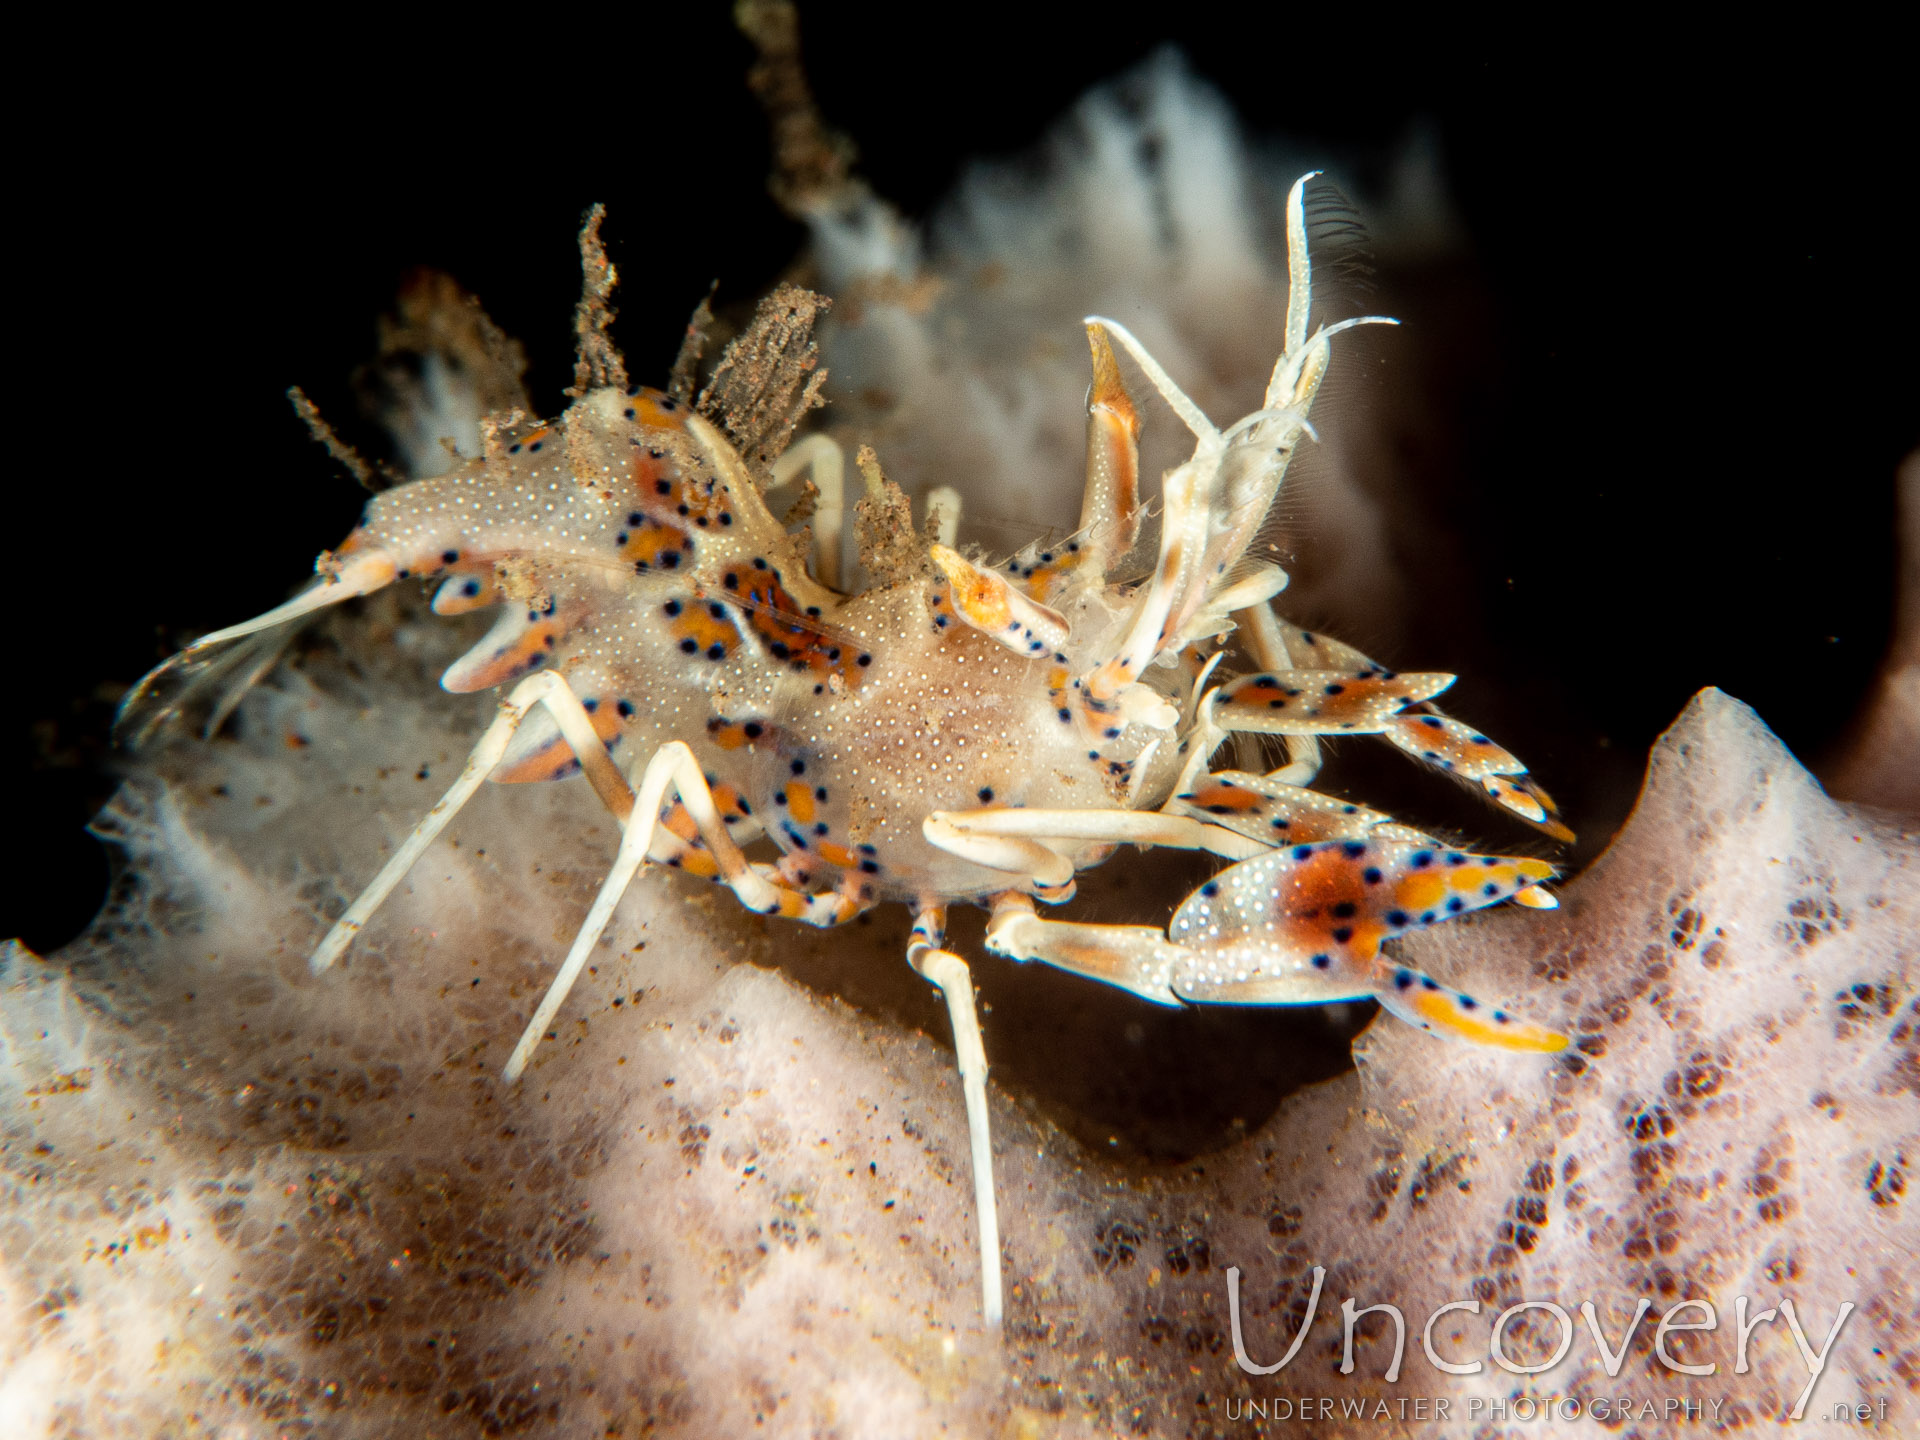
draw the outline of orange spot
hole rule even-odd
[[[843,869],[850,870],[857,869],[858,860],[852,853],[842,846],[824,840],[816,842],[814,847],[819,856],[831,864]]]
[[[1313,706],[1320,719],[1336,719],[1342,717],[1357,717],[1371,711],[1382,699],[1406,695],[1409,690],[1395,681],[1387,681],[1377,678],[1363,679],[1353,678],[1340,681],[1341,694],[1313,696]]]
[[[709,739],[719,748],[726,750],[734,750],[745,746],[748,742],[743,723],[737,722],[710,721],[708,725]]]
[[[1270,703],[1274,700],[1287,698],[1284,690],[1272,681],[1261,677],[1226,687],[1222,699],[1228,702],[1245,703]]]
[[[814,796],[810,788],[802,781],[796,780],[788,783],[785,788],[789,812],[798,823],[805,824],[813,823],[815,816]]]
[[[1396,899],[1403,908],[1418,912],[1433,908],[1444,898],[1448,887],[1444,876],[1430,870],[1407,875],[1398,882],[1395,889]]]
[[[838,674],[849,686],[857,685],[866,668],[859,662],[866,655],[853,640],[842,638],[810,616],[804,616],[795,600],[782,585],[777,571],[746,571],[748,583],[746,594],[748,623],[766,643],[774,658],[797,670],[809,670],[817,675]]]
[[[528,626],[514,641],[470,671],[459,677],[457,684],[449,684],[443,679],[443,686],[455,693],[471,693],[494,687],[517,677],[533,666],[536,656],[549,653],[565,631],[557,617],[548,617]]]
[[[576,754],[562,736],[556,734],[537,751],[508,768],[497,769],[490,778],[497,783],[535,783],[553,779],[567,772],[577,762]],[[594,732],[603,743],[616,739],[624,726],[613,707],[601,706],[588,716]]]
[[[682,612],[670,622],[669,630],[681,642],[691,641],[694,647],[691,654],[709,659],[723,659],[732,653],[739,640],[739,630],[724,608],[711,602],[694,600],[683,602]],[[716,645],[722,653],[717,657],[712,653]]]
[[[1294,870],[1278,898],[1277,925],[1292,943],[1310,950],[1328,949],[1360,940],[1363,927],[1352,918],[1370,904],[1360,865],[1344,856],[1339,849],[1317,851]],[[1345,928],[1353,932],[1345,943],[1332,940],[1332,930]],[[1346,910],[1346,917],[1336,914],[1336,907]]]
[[[660,822],[663,827],[682,840],[691,844],[698,844],[698,829],[693,819],[682,804],[676,801]]]
[[[449,573],[454,576],[462,576],[478,581],[476,593],[468,596],[462,587],[444,587],[434,596],[433,607],[436,614],[449,617],[464,614],[496,604],[502,598],[491,577],[491,569],[483,570],[467,565],[452,567]]]
[[[1570,1040],[1565,1036],[1529,1022],[1514,1020],[1502,1025],[1491,1019],[1491,1012],[1483,1008],[1471,1012],[1463,1010],[1454,996],[1444,991],[1421,991],[1409,1001],[1412,1008],[1439,1031],[1488,1046],[1519,1051],[1553,1053],[1566,1049]]]
[[[1191,793],[1190,803],[1212,811],[1227,810],[1245,813],[1258,810],[1266,803],[1266,798],[1253,791],[1241,787],[1215,783],[1204,785]]]
[[[989,630],[998,630],[1008,625],[1011,611],[1008,595],[1011,588],[1006,580],[990,572],[980,570],[946,547],[937,545],[931,548],[931,557],[945,575],[951,588],[952,603],[976,626]]]
[[[643,389],[629,400],[629,405],[635,411],[634,424],[660,429],[683,429],[688,408],[659,391],[651,389]]]
[[[1051,564],[1036,566],[1026,578],[1027,591],[1033,600],[1044,603],[1057,583],[1078,565],[1081,557],[1076,554],[1067,554],[1059,557]]]
[[[676,569],[687,566],[692,550],[692,538],[686,531],[643,515],[641,525],[628,529],[627,538],[618,553],[629,562],[649,568]]]

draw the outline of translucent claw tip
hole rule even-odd
[[[1530,775],[1490,775],[1482,783],[1489,796],[1498,804],[1561,843],[1572,843],[1576,838],[1575,833],[1558,818],[1557,807],[1551,797]]]
[[[1529,886],[1517,892],[1512,898],[1514,902],[1530,908],[1547,910],[1559,908],[1559,899],[1550,892],[1539,886]]]

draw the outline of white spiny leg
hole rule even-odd
[[[1036,961],[1126,990],[1153,1003],[1173,1006],[1181,1003],[1170,987],[1170,979],[1186,953],[1156,927],[1075,924],[1040,919],[1027,897],[1011,893],[996,897],[985,941],[990,952],[1021,961]]]
[[[661,819],[670,791],[693,822],[702,844],[717,865],[719,877],[749,909],[765,914],[778,914],[824,927],[845,922],[862,907],[844,894],[813,895],[786,887],[749,864],[728,831],[706,780],[687,744],[675,740],[660,747],[646,766],[615,861],[566,958],[513,1051],[503,1075],[509,1083],[518,1078],[571,989],[662,828]]]
[[[1235,614],[1248,651],[1263,670],[1278,672],[1294,668],[1286,644],[1270,605],[1263,603]],[[1280,783],[1306,787],[1316,779],[1323,762],[1317,736],[1307,734],[1286,736],[1289,764],[1269,772],[1267,778]]]
[[[498,715],[475,746],[459,778],[422,820],[363,892],[325,936],[309,962],[314,973],[325,971],[346,949],[362,927],[498,765],[516,729],[535,704],[544,704],[553,715],[594,789],[616,818],[624,821],[633,804],[632,793],[608,756],[584,709],[562,676],[549,670],[524,680],[502,702]]]
[[[988,1331],[997,1331],[1002,1321],[1003,1307],[999,1233],[994,1186],[989,1112],[986,1092],[987,1064],[968,967],[959,956],[943,948],[945,916],[944,907],[926,906],[918,913],[908,951],[909,963],[940,990],[949,1012],[967,1114],[979,1236],[983,1316]]]
[[[929,843],[980,866],[1005,873],[1010,880],[1021,878],[1051,903],[1062,903],[1073,894],[1075,867],[1074,861],[1034,839],[969,832],[952,823],[952,814],[934,814],[923,820],[922,833]]]
[[[786,485],[804,469],[808,471],[818,494],[812,521],[814,541],[813,569],[816,580],[833,589],[841,588],[845,519],[844,454],[838,443],[823,433],[814,433],[794,443],[771,466],[772,480],[770,489]]]
[[[948,486],[936,486],[927,493],[925,508],[927,525],[935,543],[951,548],[955,543],[962,511],[962,498],[955,488]]]
[[[1268,777],[1278,782],[1303,787],[1310,786],[1317,777],[1323,762],[1317,738],[1310,736],[1293,736],[1286,739],[1289,762],[1268,772]]]
[[[1153,811],[1105,810],[1045,810],[1020,807],[957,812],[935,812],[922,829],[931,841],[957,853],[967,854],[949,841],[956,839],[1022,838],[1041,843],[1051,840],[1151,846],[1203,850],[1234,860],[1247,859],[1274,847],[1192,817]]]

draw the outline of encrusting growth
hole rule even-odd
[[[1313,329],[1303,196],[1309,175],[1292,186],[1286,206],[1290,293],[1283,346],[1260,409],[1219,429],[1122,325],[1092,318],[1085,498],[1078,532],[989,567],[953,548],[958,496],[938,491],[924,527],[864,449],[857,549],[871,585],[843,588],[844,461],[825,436],[791,440],[824,380],[810,336],[822,298],[784,287],[722,356],[698,401],[628,385],[607,331],[615,273],[598,241],[598,207],[581,234],[587,276],[573,404],[551,422],[514,412],[488,417],[486,453],[373,496],[361,525],[321,561],[309,590],[255,619],[208,636],[148,676],[128,699],[122,723],[139,738],[222,675],[258,678],[288,624],[401,579],[432,580],[439,614],[495,606],[498,622],[441,680],[453,692],[511,687],[461,776],[317,947],[316,972],[340,957],[482,781],[550,780],[581,770],[624,830],[617,859],[560,970],[505,1066],[510,1081],[524,1071],[636,873],[651,862],[725,883],[750,910],[831,928],[885,901],[915,908],[909,962],[941,990],[952,1020],[973,1147],[985,1319],[997,1326],[1002,1308],[982,1041],[966,961],[944,946],[946,907],[964,901],[990,907],[989,949],[1105,981],[1156,1003],[1313,1004],[1368,995],[1419,1028],[1518,1051],[1558,1051],[1566,1039],[1384,957],[1391,937],[1506,900],[1551,907],[1545,861],[1465,852],[1378,813],[1313,791],[1318,735],[1376,734],[1557,838],[1568,838],[1549,799],[1512,754],[1432,707],[1451,675],[1394,672],[1345,645],[1284,623],[1269,608],[1288,576],[1247,556],[1302,437],[1337,334],[1374,316]],[[1182,904],[1167,930],[1043,921],[1035,905],[1071,899],[1075,874],[1127,843],[1205,850],[1234,862]],[[1158,556],[1144,583],[1112,578],[1141,531],[1137,414],[1115,350],[1124,350],[1195,438],[1193,456],[1164,477]],[[1207,768],[1232,732],[1286,736],[1290,763],[1266,775]],[[763,497],[805,471],[814,528],[791,533]],[[1259,670],[1213,684],[1217,639],[1234,631]],[[751,860],[742,847],[764,837],[779,859]]]

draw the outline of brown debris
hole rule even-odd
[[[799,423],[810,410],[824,403],[819,394],[827,376],[812,334],[814,325],[832,303],[828,298],[794,285],[782,285],[761,301],[751,326],[727,346],[696,403],[699,411],[722,426],[743,458],[765,484],[770,463],[787,448]]]
[[[575,327],[578,343],[574,385],[563,393],[576,400],[591,390],[610,387],[625,391],[631,387],[622,358],[608,334],[615,312],[608,301],[618,282],[617,270],[609,260],[599,232],[605,217],[605,205],[597,204],[589,209],[580,234],[584,290],[576,311]]]
[[[714,320],[710,302],[718,285],[716,280],[692,313],[671,371],[666,393],[682,403],[692,403],[699,363],[709,343]]]
[[[775,171],[769,179],[769,192],[788,213],[800,218],[838,197],[851,185],[850,170],[856,151],[849,138],[827,128],[808,85],[801,56],[797,15],[791,0],[741,0],[735,7],[735,23],[755,46],[760,56],[749,72],[748,84],[767,112],[771,124]]]
[[[865,482],[866,494],[855,504],[855,533],[861,563],[881,586],[911,581],[925,569],[927,553],[925,543],[914,529],[911,503],[896,484],[884,476],[873,448],[863,445],[856,454],[856,464]]]
[[[331,457],[352,475],[364,489],[376,493],[397,482],[397,478],[367,461],[356,449],[341,439],[320,413],[318,408],[299,386],[292,386],[286,393],[300,419],[306,426],[313,440],[325,448]]]
[[[378,321],[379,352],[375,372],[390,378],[396,360],[408,356],[440,356],[471,385],[484,414],[530,407],[523,380],[528,361],[522,343],[507,335],[489,316],[477,298],[446,273],[421,268],[406,276],[397,299],[397,315]]]

